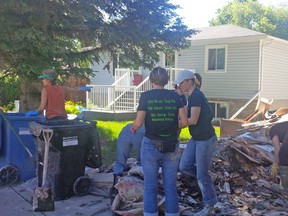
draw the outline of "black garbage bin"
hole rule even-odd
[[[78,120],[62,120],[48,121],[44,121],[30,122],[29,125],[31,132],[34,135],[37,146],[37,168],[38,186],[42,185],[43,158],[44,154],[44,147],[45,143],[42,132],[44,128],[53,129],[53,134],[50,142],[49,153],[49,159],[48,163],[47,180],[49,186],[53,188],[54,198],[56,200],[61,200],[66,199],[73,195],[74,195],[73,186],[77,179],[85,174],[85,166],[89,166],[95,168],[100,167],[102,162],[98,130],[96,126],[96,122],[82,122]]]

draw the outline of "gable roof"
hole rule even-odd
[[[249,38],[262,39],[267,37],[268,35],[264,33],[259,32],[248,29],[233,25],[230,24],[226,25],[214,26],[196,29],[199,32],[194,35],[193,34],[189,40],[194,41],[203,40],[226,39],[245,38]]]

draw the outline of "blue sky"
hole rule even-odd
[[[221,8],[229,2],[233,1],[231,0],[170,0],[172,3],[180,5],[181,9],[180,9],[176,12],[182,17],[184,22],[188,27],[193,28],[205,27],[209,26],[209,22],[212,18],[216,16],[216,13],[217,9]],[[288,6],[288,0],[259,0],[260,3],[266,5],[276,5],[282,3],[286,3]]]

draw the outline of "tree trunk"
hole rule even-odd
[[[32,111],[37,109],[39,107],[41,98],[41,91],[43,87],[43,85],[42,84],[38,82],[33,82],[33,83],[24,80],[24,81],[21,82],[20,97],[20,112]]]

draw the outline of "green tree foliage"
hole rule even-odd
[[[53,68],[57,69],[64,75],[74,74],[79,77],[88,77],[92,72],[89,67],[89,63],[102,61],[101,57],[104,52],[113,55],[120,53],[137,64],[151,68],[158,59],[158,52],[168,48],[176,50],[187,47],[188,43],[186,39],[194,32],[186,26],[175,12],[177,7],[166,0],[43,0],[0,0],[0,70],[5,74],[17,75],[22,79],[35,79],[42,69]]]
[[[273,6],[264,6],[259,3],[258,0],[235,0],[225,5],[222,9],[218,9],[216,17],[210,21],[210,25],[214,26],[219,25],[227,24],[231,24],[239,26],[264,33],[287,40],[288,38],[288,33],[287,29],[288,23],[288,7],[284,5],[275,7]]]
[[[20,87],[20,81],[17,77],[9,76],[4,76],[0,74],[0,106],[8,107],[10,111],[11,110],[14,108],[14,100],[19,100],[19,96],[20,90],[19,85]]]

